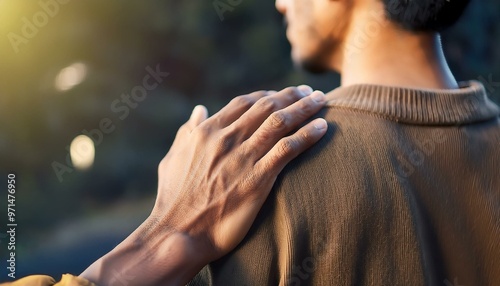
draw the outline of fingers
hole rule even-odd
[[[259,146],[254,148],[248,147],[253,150],[254,155],[259,158],[265,155],[279,140],[298,127],[307,119],[318,112],[324,105],[326,100],[324,94],[320,91],[315,91],[314,93],[287,107],[282,110],[277,111],[271,114],[265,121],[245,143],[249,146]]]
[[[197,105],[193,110],[193,111],[190,117],[189,121],[193,127],[195,127],[202,123],[202,122],[208,118],[208,112],[205,106],[201,105]]]
[[[188,121],[180,127],[178,131],[177,130],[176,138],[173,143],[173,146],[177,145],[177,142],[181,140],[186,136],[189,136],[194,129],[207,119],[208,115],[208,112],[205,106],[201,105],[197,105],[193,110],[191,115]]]
[[[272,94],[258,100],[250,109],[231,125],[237,129],[241,129],[240,135],[242,140],[249,138],[273,112],[280,110],[294,103],[312,93],[312,88],[311,87],[304,85],[297,87],[290,87],[278,92],[270,93]]]
[[[191,115],[188,121],[183,125],[179,131],[181,132],[183,131],[189,133],[208,118],[208,112],[205,106],[201,105],[197,105],[193,110]]]
[[[327,128],[327,122],[322,118],[318,118],[305,125],[292,135],[279,140],[276,145],[256,163],[256,167],[262,174],[266,174],[277,176],[290,161],[309,148],[318,141],[326,134]]]
[[[217,127],[222,128],[229,126],[243,114],[249,110],[258,100],[268,95],[270,92],[262,91],[258,91],[245,95],[239,96],[234,98],[224,107],[211,118],[211,123],[217,124]]]

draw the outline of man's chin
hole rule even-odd
[[[306,71],[315,74],[321,74],[325,73],[329,71],[327,67],[325,66],[323,62],[317,59],[297,59],[294,57],[293,61],[295,67]]]
[[[330,60],[335,52],[338,45],[334,40],[330,39],[331,40],[326,40],[315,46],[309,46],[309,48],[305,48],[297,46],[292,46],[292,58],[295,66],[299,68],[315,74],[320,74],[329,72],[333,70],[330,64]]]

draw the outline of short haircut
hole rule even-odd
[[[471,0],[382,0],[385,6],[386,16],[391,20],[407,30],[415,32],[440,32],[445,29],[454,24],[460,17],[470,1]]]

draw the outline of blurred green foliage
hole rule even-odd
[[[137,214],[113,241],[119,241],[147,212],[156,191],[156,166],[167,151],[177,129],[189,116],[191,109],[197,104],[205,104],[213,114],[234,96],[260,89],[278,89],[291,85],[306,83],[328,92],[339,85],[339,76],[335,74],[313,76],[294,69],[290,60],[290,49],[285,37],[281,16],[274,10],[274,1],[244,1],[224,13],[223,21],[211,1],[187,1],[157,0],[130,1],[108,0],[69,1],[65,4],[58,4],[58,11],[24,43],[12,45],[12,33],[22,35],[24,19],[34,22],[38,12],[44,11],[39,1],[17,0],[0,0],[0,173],[5,179],[9,170],[18,173],[18,253],[26,264],[38,266],[50,274],[81,271],[91,261],[91,257],[55,270],[37,261],[32,254],[52,244],[60,226],[79,224],[89,218],[107,214],[113,209],[120,217],[131,209],[115,206],[130,205],[147,200],[140,206],[144,211]],[[500,103],[500,69],[500,25],[498,21],[500,3],[494,0],[474,1],[462,21],[443,35],[445,52],[454,73],[459,80],[477,79],[483,81],[494,100]],[[54,171],[53,162],[66,164],[69,143],[84,130],[97,129],[102,118],[110,118],[116,128],[112,133],[105,135],[96,149],[96,161],[90,170],[65,173],[61,182]],[[147,67],[157,67],[171,74],[122,120],[111,109],[112,102],[142,83]],[[72,89],[62,92],[54,88],[54,81],[60,70],[76,62],[85,63],[89,73],[83,82]],[[51,246],[55,256],[65,256],[61,249]],[[32,267],[20,268],[20,274],[31,273]],[[3,205],[0,218],[6,217]]]

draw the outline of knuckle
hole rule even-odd
[[[287,127],[288,119],[288,117],[286,113],[282,112],[273,112],[269,118],[269,122],[272,127],[276,129],[283,129]]]
[[[276,107],[276,103],[275,102],[272,98],[268,97],[263,97],[258,100],[255,105],[258,110],[267,111],[267,112],[272,111],[274,111]]]
[[[256,142],[260,142],[263,143],[271,141],[272,138],[274,133],[267,130],[263,130],[263,131],[258,133],[257,137],[255,137],[259,140]],[[259,148],[259,146],[255,146],[255,148]]]
[[[278,156],[283,157],[290,154],[291,152],[292,154],[295,150],[296,145],[294,140],[290,138],[286,138],[282,140],[278,146]]]
[[[284,92],[288,94],[289,94],[295,98],[302,98],[303,96],[301,91],[296,87],[287,87],[289,88],[285,88]]]
[[[254,102],[258,100],[260,98],[266,97],[268,94],[268,92],[264,90],[260,90],[258,91],[257,91],[250,93],[247,97]]]
[[[249,145],[249,141],[246,142],[246,144],[242,144],[240,148],[240,151],[238,155],[243,162],[250,160],[256,160],[254,159],[258,157],[258,149],[253,147],[250,143]]]
[[[179,136],[186,133],[189,133],[190,129],[188,123],[183,124],[178,130],[177,133],[178,137]]]
[[[304,142],[309,142],[313,141],[313,138],[309,132],[299,132],[301,133],[297,134],[299,137],[299,142],[297,143]]]
[[[242,187],[246,189],[250,189],[254,188],[254,186],[258,185],[259,181],[253,173],[248,173],[244,178],[242,181]],[[254,192],[250,192],[250,194],[252,193]]]
[[[210,134],[210,130],[208,127],[204,126],[197,126],[192,132],[195,141],[206,141]]]
[[[226,133],[219,137],[217,141],[216,142],[216,148],[217,152],[222,153],[226,153],[230,150],[231,150],[234,144],[234,139],[231,135]]]
[[[316,105],[313,100],[309,98],[305,98],[305,99],[299,101],[298,106],[299,104],[299,109],[301,113],[301,114],[308,115],[315,111],[316,109],[315,110]]]
[[[232,99],[232,102],[238,106],[249,107],[254,103],[248,95],[243,95],[236,97]]]

